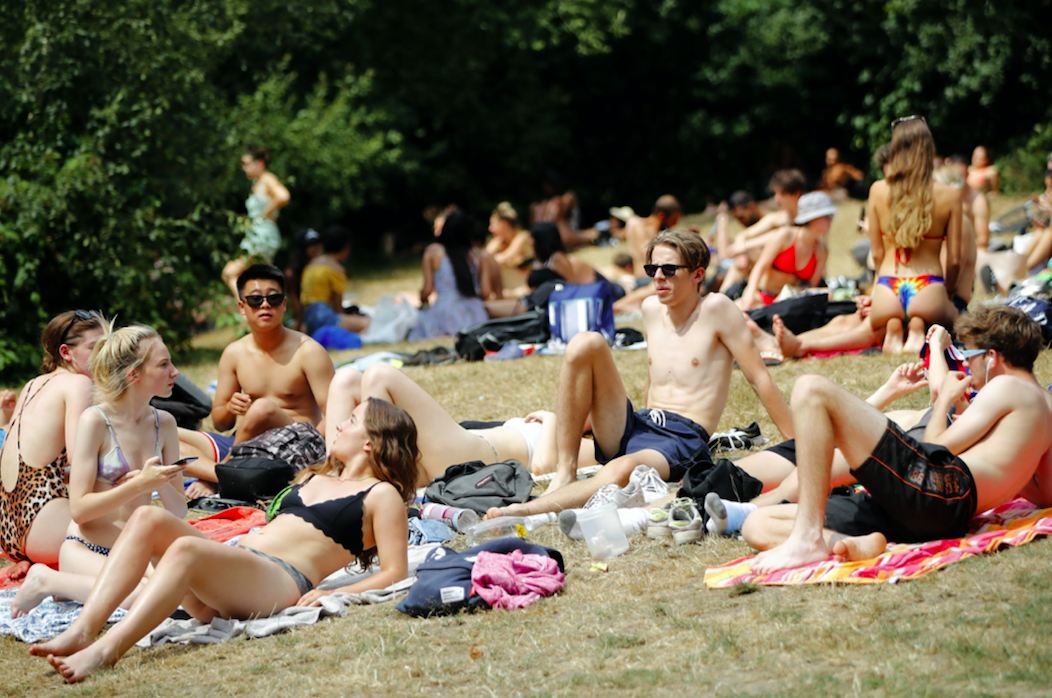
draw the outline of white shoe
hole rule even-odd
[[[701,539],[703,531],[702,517],[692,500],[684,497],[675,501],[669,512],[668,519],[668,528],[676,545],[680,545],[697,542]],[[683,502],[685,498],[688,502]]]
[[[639,465],[633,471],[630,476],[630,483],[634,482],[639,486],[643,493],[645,504],[650,504],[668,496],[669,492],[669,487],[655,469],[644,465]]]
[[[628,507],[642,507],[646,505],[643,492],[637,483],[631,481],[623,488],[613,483],[601,487],[586,503],[583,508],[590,509],[610,503],[619,508]]]

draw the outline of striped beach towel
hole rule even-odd
[[[914,544],[889,544],[884,553],[874,559],[854,562],[838,562],[832,559],[789,570],[783,570],[764,576],[754,575],[749,566],[754,556],[745,557],[727,564],[708,568],[703,579],[707,586],[716,589],[727,588],[746,582],[768,585],[782,585],[832,583],[857,584],[892,583],[914,579],[968,557],[996,551],[1002,547],[1024,545],[1038,536],[1052,534],[1052,509],[1038,509],[1026,499],[1017,498],[976,517],[972,522],[972,533],[965,537]]]

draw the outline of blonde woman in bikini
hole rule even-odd
[[[152,397],[169,397],[178,373],[161,338],[153,328],[137,325],[122,328],[99,340],[91,356],[96,404],[82,413],[73,454],[69,492],[70,523],[59,556],[59,572],[44,565],[33,565],[12,604],[12,617],[24,615],[49,594],[84,602],[118,537],[137,507],[150,507],[152,494],[156,491],[164,508],[182,519],[188,511],[181,481],[186,465],[178,464],[179,442],[174,417],[149,405]]]
[[[922,117],[912,116],[894,120],[886,179],[873,183],[870,192],[870,232],[874,263],[878,278],[872,294],[870,316],[874,333],[885,327],[884,354],[918,353],[923,345],[928,324],[950,325],[957,314],[950,296],[957,283],[960,269],[962,205],[960,192],[952,187],[933,182],[932,176],[935,148],[931,133]],[[939,258],[944,245],[946,249],[945,268]]]

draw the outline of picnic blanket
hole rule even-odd
[[[136,643],[141,647],[149,647],[169,643],[192,644],[216,644],[243,635],[252,638],[265,637],[294,627],[311,625],[328,616],[345,616],[352,606],[387,602],[408,589],[415,581],[415,577],[410,577],[384,589],[369,591],[358,594],[336,593],[319,598],[319,607],[289,607],[267,618],[252,619],[248,621],[215,619],[206,625],[194,620],[176,620],[169,618]]]
[[[851,562],[824,561],[793,569],[780,571],[764,576],[757,576],[748,568],[753,556],[746,557],[721,566],[709,567],[704,576],[705,585],[713,589],[727,588],[745,582],[769,585],[784,585],[830,583],[860,584],[889,583],[911,580],[968,557],[996,551],[1002,547],[1024,545],[1038,536],[1052,534],[1052,509],[1039,509],[1025,499],[1016,498],[972,519],[972,532],[967,537],[914,544],[889,544],[883,554],[871,560]]]
[[[9,635],[27,643],[35,643],[53,638],[68,628],[74,621],[82,608],[81,604],[74,602],[57,602],[50,596],[25,616],[15,619],[11,619],[11,604],[17,592],[16,588],[0,590],[0,635]],[[118,608],[107,621],[113,624],[123,618],[127,611]]]

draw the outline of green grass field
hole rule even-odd
[[[26,645],[8,638],[0,639],[0,693],[7,695],[278,697],[292,695],[486,696],[823,695],[936,696],[1052,695],[1052,542],[1044,540],[960,563],[911,583],[868,586],[747,587],[729,591],[708,591],[701,580],[705,567],[739,558],[752,552],[739,540],[707,538],[696,545],[677,547],[635,536],[627,553],[609,561],[608,573],[592,571],[584,543],[569,541],[553,526],[532,533],[530,540],[562,550],[568,566],[564,591],[523,611],[497,611],[428,620],[411,619],[396,612],[393,604],[354,609],[348,616],[261,640],[236,640],[215,646],[171,646],[130,652],[115,669],[102,672],[80,685],[67,687],[43,660],[28,657]],[[555,406],[559,357],[532,357],[518,361],[405,369],[458,419],[498,419]],[[787,397],[796,378],[807,373],[825,374],[863,397],[880,385],[898,360],[851,356],[819,361],[794,361],[770,370]],[[200,336],[179,367],[202,387],[215,377],[218,354],[233,333],[230,329]],[[720,429],[759,421],[764,434],[778,441],[777,431],[739,372]],[[353,281],[358,301],[369,304],[386,292],[417,289],[419,268],[407,265]],[[858,203],[843,204],[832,231],[830,274],[859,274],[845,251],[858,239],[853,229]],[[631,399],[640,402],[646,364],[644,352],[621,352],[616,357]],[[1038,362],[1038,379],[1052,381],[1052,361],[1047,353]],[[920,407],[928,400],[926,390],[902,400],[902,407]],[[614,252],[595,248],[585,254],[594,261],[606,261]],[[453,342],[449,340],[391,347],[406,351]],[[335,354],[344,359],[370,350]],[[999,200],[995,213],[1012,203]]]

